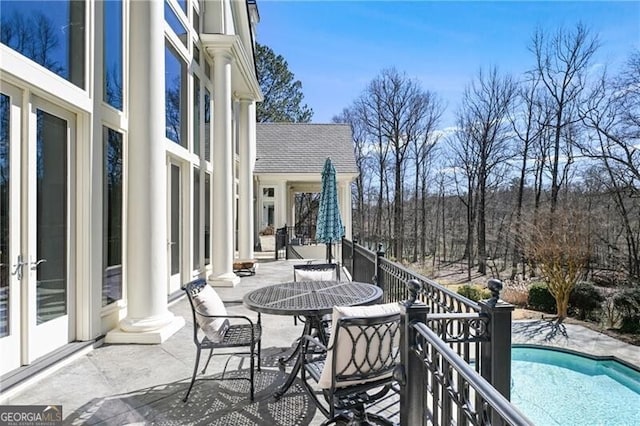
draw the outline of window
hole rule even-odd
[[[205,154],[205,161],[211,161],[211,96],[209,90],[205,89],[204,110],[204,120],[205,124],[204,128],[205,136],[204,134],[205,144],[205,148],[204,146]]]
[[[105,71],[103,89],[103,97],[104,101],[118,110],[122,110],[123,106],[123,22],[122,18],[123,10],[121,0],[103,1],[104,9],[104,65]]]
[[[39,0],[37,1],[2,1],[0,17],[0,42],[13,49],[54,73],[60,76],[81,88],[85,88],[85,1],[57,0]]]
[[[272,187],[266,187],[268,188],[263,188],[263,197],[267,197],[272,198],[274,197],[274,188]]]
[[[187,46],[187,31],[182,23],[169,4],[165,0],[165,5],[164,10],[165,20],[169,25],[173,31],[183,43],[186,48]]]
[[[193,151],[196,155],[200,156],[200,145],[201,141],[200,126],[200,81],[194,74],[193,79],[194,83],[193,90]]]
[[[123,153],[122,134],[103,126],[104,165],[103,176],[103,271],[102,294],[102,307],[121,299],[123,291],[122,280],[123,200]]]
[[[210,202],[211,180],[211,174],[205,172],[205,176],[204,213],[205,214],[204,221],[204,250],[205,264],[210,264],[211,253],[210,250],[210,241],[211,219]]]
[[[200,243],[201,239],[200,230],[200,173],[199,169],[194,167],[193,170],[193,269],[195,270],[200,268]]]
[[[186,132],[188,123],[186,118],[187,92],[186,86],[187,66],[175,49],[169,42],[167,42],[165,52],[165,70],[166,122],[166,137],[180,145],[187,147],[187,137]]]

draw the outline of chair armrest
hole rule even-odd
[[[203,314],[200,312],[196,310],[196,314],[207,318],[214,318],[231,319],[242,320],[247,322],[253,327],[255,327],[255,325],[260,325],[261,323],[261,316],[259,312],[258,314],[258,318],[255,324],[254,325],[254,321],[250,318],[246,316],[240,315],[209,315]]]

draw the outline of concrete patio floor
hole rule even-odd
[[[301,333],[302,325],[295,326],[291,317],[263,315],[263,369],[256,379],[256,401],[252,404],[248,399],[248,384],[244,381],[237,382],[197,381],[186,405],[181,401],[192,373],[195,351],[192,339],[191,314],[187,299],[181,298],[169,307],[172,312],[185,318],[187,325],[161,345],[103,345],[85,354],[72,358],[56,369],[36,378],[33,382],[0,395],[0,404],[62,405],[65,424],[192,424],[249,425],[253,424],[302,425],[319,425],[325,418],[315,407],[298,381],[277,403],[272,396],[274,391],[285,379],[285,373],[278,369],[276,360]],[[554,328],[545,321],[518,321],[513,324],[513,342],[553,345],[599,355],[613,355],[640,368],[640,352],[638,348],[616,340],[578,325],[570,324]],[[244,294],[257,287],[292,280],[292,265],[303,261],[276,261],[261,259],[255,276],[242,277],[240,284],[234,288],[217,288],[230,313],[247,315],[255,318],[257,314],[246,309],[240,302]],[[235,358],[229,362],[233,374],[247,373],[248,359]],[[213,375],[220,374],[226,357],[214,357],[207,373]]]

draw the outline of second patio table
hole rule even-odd
[[[248,309],[267,314],[305,317],[305,324],[302,335],[309,334],[315,329],[322,333],[321,317],[332,312],[334,306],[348,306],[363,305],[377,301],[382,295],[382,289],[372,284],[348,281],[299,281],[297,282],[288,282],[264,287],[251,291],[244,296],[243,302]],[[275,394],[276,399],[282,396],[288,389],[295,379],[302,365],[301,349],[302,339],[300,339],[294,353],[298,355],[292,370],[284,384]]]

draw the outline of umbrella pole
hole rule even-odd
[[[331,243],[327,243],[326,246],[326,253],[328,261],[328,263],[331,263],[332,261],[332,245]]]

